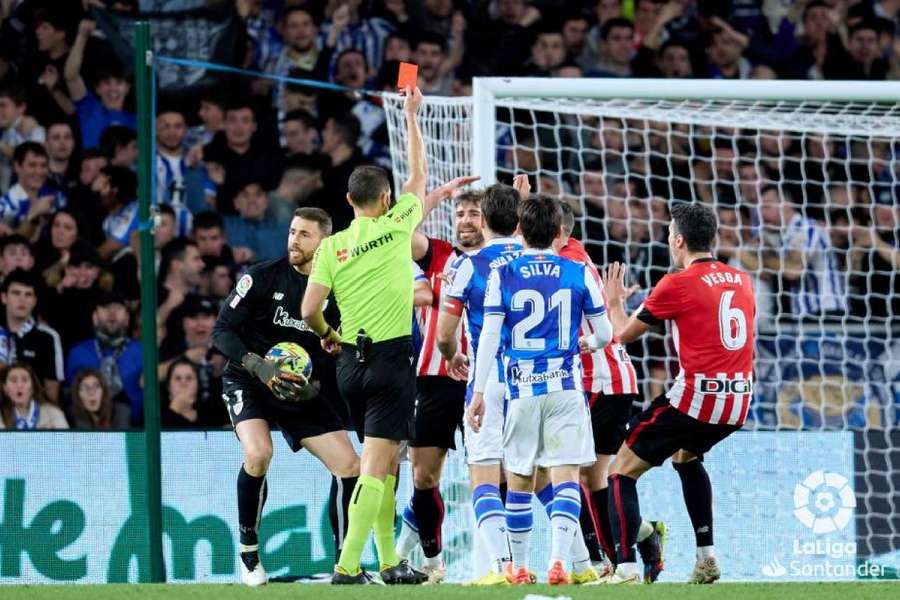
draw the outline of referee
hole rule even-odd
[[[426,177],[425,149],[415,115],[423,99],[420,90],[407,88],[404,105],[408,134],[408,160],[410,174],[393,206],[387,172],[377,167],[357,167],[349,178],[347,199],[356,216],[348,228],[324,240],[317,252],[300,312],[311,330],[322,338],[322,346],[331,353],[340,354],[337,360],[338,389],[349,405],[358,433],[364,438],[359,477],[348,511],[348,532],[333,578],[333,584],[363,584],[376,583],[360,566],[360,558],[370,530],[374,529],[382,580],[387,584],[422,583],[427,577],[399,559],[394,548],[395,491],[400,442],[410,437],[415,395],[415,356],[412,344],[413,277],[411,254],[411,236],[422,219]],[[348,337],[347,342],[324,320],[323,303],[332,292],[342,315],[342,333]]]

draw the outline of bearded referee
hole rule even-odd
[[[410,174],[393,206],[387,172],[377,167],[357,167],[349,178],[347,199],[356,216],[347,229],[324,240],[317,253],[300,312],[311,330],[321,336],[323,347],[337,355],[337,375],[340,392],[349,405],[358,433],[364,437],[360,474],[349,509],[348,534],[331,583],[338,584],[367,584],[377,582],[360,568],[360,556],[372,528],[380,563],[381,580],[385,583],[422,583],[427,577],[399,559],[394,548],[395,491],[400,442],[410,438],[415,396],[415,355],[412,343],[413,277],[410,238],[423,217],[426,176],[425,150],[416,115],[423,98],[419,89],[406,89],[404,111],[408,134],[408,161]],[[326,321],[322,306],[329,293],[333,293],[342,315],[341,335]]]
[[[344,428],[346,408],[337,391],[334,359],[323,351],[317,338],[297,314],[307,283],[313,256],[321,241],[332,232],[330,215],[318,208],[303,207],[296,210],[288,231],[287,257],[254,265],[242,276],[221,310],[213,330],[213,342],[229,359],[223,378],[223,396],[236,434],[241,444],[244,459],[237,481],[241,579],[248,586],[264,585],[268,577],[259,559],[258,528],[267,493],[266,473],[273,453],[270,425],[278,425],[294,453],[303,447],[319,459],[333,475],[329,515],[335,540],[335,557],[340,553],[350,496],[359,472],[359,460]],[[264,358],[270,348],[279,342],[294,342],[306,349],[312,360],[313,370],[309,381],[296,380],[280,371],[286,359],[276,360]],[[333,297],[326,308],[327,321],[337,326],[340,319]]]

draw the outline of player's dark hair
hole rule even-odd
[[[561,221],[561,214],[556,202],[552,197],[545,195],[534,195],[521,202],[519,206],[519,220],[523,238],[529,247],[539,249],[548,249],[559,233]]]
[[[499,183],[492,185],[485,190],[481,203],[482,214],[488,226],[493,232],[503,236],[509,236],[514,233],[518,223],[518,212],[519,196],[517,191],[511,186]]]
[[[354,169],[348,181],[348,192],[353,203],[359,207],[364,207],[376,202],[381,194],[390,190],[390,185],[387,172],[382,168],[374,166],[361,166]]]
[[[484,191],[466,191],[457,195],[454,202],[457,207],[462,204],[470,203],[480,205],[484,198]]]
[[[50,160],[46,150],[42,144],[32,141],[27,141],[16,146],[13,152],[13,162],[16,163],[21,164],[25,161],[27,154],[31,154]]]
[[[193,231],[196,232],[199,230],[207,230],[217,228],[224,230],[224,223],[221,214],[215,211],[210,210],[208,211],[204,211],[196,215],[193,220]]]
[[[330,235],[332,231],[332,220],[328,213],[323,209],[315,207],[302,207],[295,209],[293,215],[295,218],[299,218],[315,222],[318,226],[321,233],[326,237]]]
[[[557,201],[561,216],[561,225],[564,237],[568,237],[571,236],[575,222],[574,212],[571,206],[565,200],[559,199]]]
[[[717,230],[717,221],[716,216],[710,208],[700,203],[677,203],[671,209],[671,215],[674,226],[674,233],[682,235],[685,240],[688,250],[692,252],[710,252],[713,245]]]

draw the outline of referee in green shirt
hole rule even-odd
[[[372,578],[360,568],[360,555],[373,527],[384,583],[422,583],[427,577],[399,559],[394,548],[395,484],[400,442],[410,437],[415,395],[415,359],[411,338],[413,299],[413,277],[411,253],[411,236],[422,219],[426,180],[425,150],[416,115],[423,98],[419,89],[407,89],[403,107],[408,131],[408,162],[411,173],[393,207],[387,172],[371,166],[357,167],[349,178],[347,199],[356,216],[348,228],[323,240],[317,251],[302,305],[302,316],[311,329],[320,336],[327,351],[338,355],[337,372],[339,390],[350,406],[358,432],[364,435],[360,473],[348,512],[348,527],[345,543],[331,583],[340,584],[373,584]],[[342,316],[341,329],[347,341],[326,323],[322,309],[329,292],[333,292]]]

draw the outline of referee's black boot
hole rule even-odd
[[[332,577],[331,584],[336,585],[385,585],[371,576],[368,572],[362,569],[355,575],[349,575],[336,568]]]
[[[398,565],[381,570],[380,575],[385,584],[389,585],[404,584],[419,585],[424,583],[428,579],[427,575],[413,568],[409,565],[408,561],[404,559]]]

